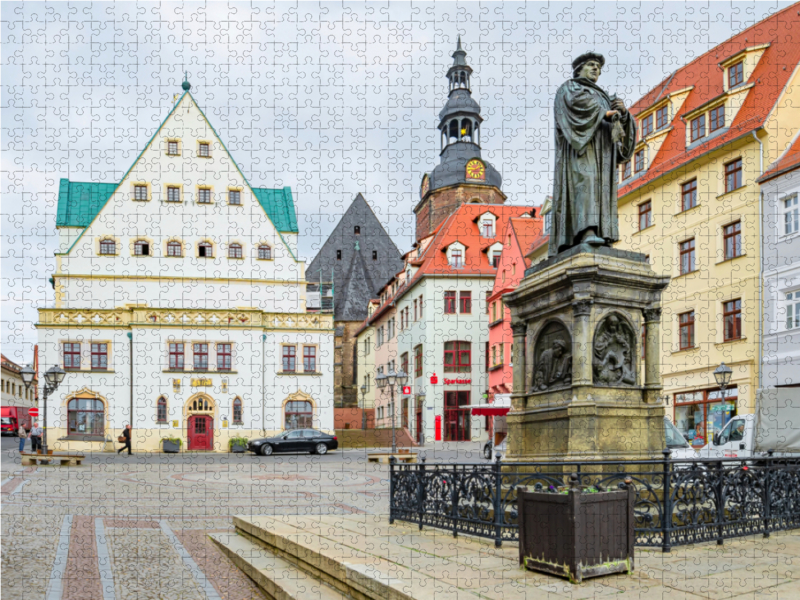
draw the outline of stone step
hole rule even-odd
[[[477,564],[473,567],[434,554],[431,548],[422,551],[403,545],[392,539],[390,534],[366,535],[351,521],[346,523],[336,516],[324,517],[234,517],[234,524],[239,532],[252,537],[267,549],[346,595],[372,600],[441,600],[476,599],[480,597],[477,592],[459,584],[465,581],[478,582],[488,574]],[[513,570],[518,571],[518,564],[513,564]]]
[[[208,536],[238,568],[255,582],[270,599],[279,600],[345,600],[349,597],[324,584],[288,561],[276,556],[261,546],[247,539],[243,536],[231,533],[213,533]]]

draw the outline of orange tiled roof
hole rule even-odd
[[[768,169],[757,181],[761,183],[787,172],[795,169],[800,168],[800,130],[793,142],[781,156]]]
[[[794,4],[755,24],[679,69],[633,105],[629,111],[635,115],[644,111],[666,95],[693,86],[678,114],[674,115],[670,125],[673,129],[668,134],[646,172],[641,176],[620,188],[618,196],[622,197],[638,189],[654,179],[671,171],[706,153],[761,127],[771,112],[800,60],[800,46],[797,42],[797,33],[800,29],[800,13],[798,5]],[[690,125],[681,119],[682,115],[699,108],[723,93],[723,70],[718,64],[746,49],[769,43],[747,83],[752,83],[756,86],[750,90],[728,131],[690,150],[686,151],[686,127]]]

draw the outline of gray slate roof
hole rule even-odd
[[[404,267],[400,252],[360,192],[332,232],[317,255],[306,269],[306,279],[310,282],[329,282],[333,270],[334,294],[334,319],[342,321],[362,321],[367,317],[368,301],[375,297],[384,284]],[[360,235],[354,235],[354,226],[360,226]],[[341,260],[337,260],[337,251],[341,251]],[[373,252],[377,252],[377,260],[373,260]]]

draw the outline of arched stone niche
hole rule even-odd
[[[545,391],[571,385],[572,379],[572,346],[570,334],[565,326],[561,322],[553,321],[545,326],[539,334],[534,347],[533,391]]]
[[[625,317],[618,313],[611,313],[602,319],[596,328],[593,343],[593,355],[592,359],[594,384],[609,386],[636,386],[636,335],[633,328]]]

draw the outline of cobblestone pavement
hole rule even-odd
[[[0,464],[2,495],[2,600],[75,600],[80,599],[125,600],[251,600],[264,598],[259,589],[210,543],[206,533],[232,531],[232,515],[328,514],[355,515],[388,514],[388,467],[365,462],[363,451],[334,452],[325,457],[286,455],[270,457],[213,454],[116,456],[101,454],[90,456],[82,467],[21,467],[15,450],[3,450]],[[727,543],[722,550],[710,545],[675,549],[671,554],[642,553],[637,572],[621,585],[609,585],[609,595],[652,600],[671,598],[800,598],[800,581],[791,564],[800,560],[800,532]],[[553,577],[553,597],[586,598],[586,589]]]

